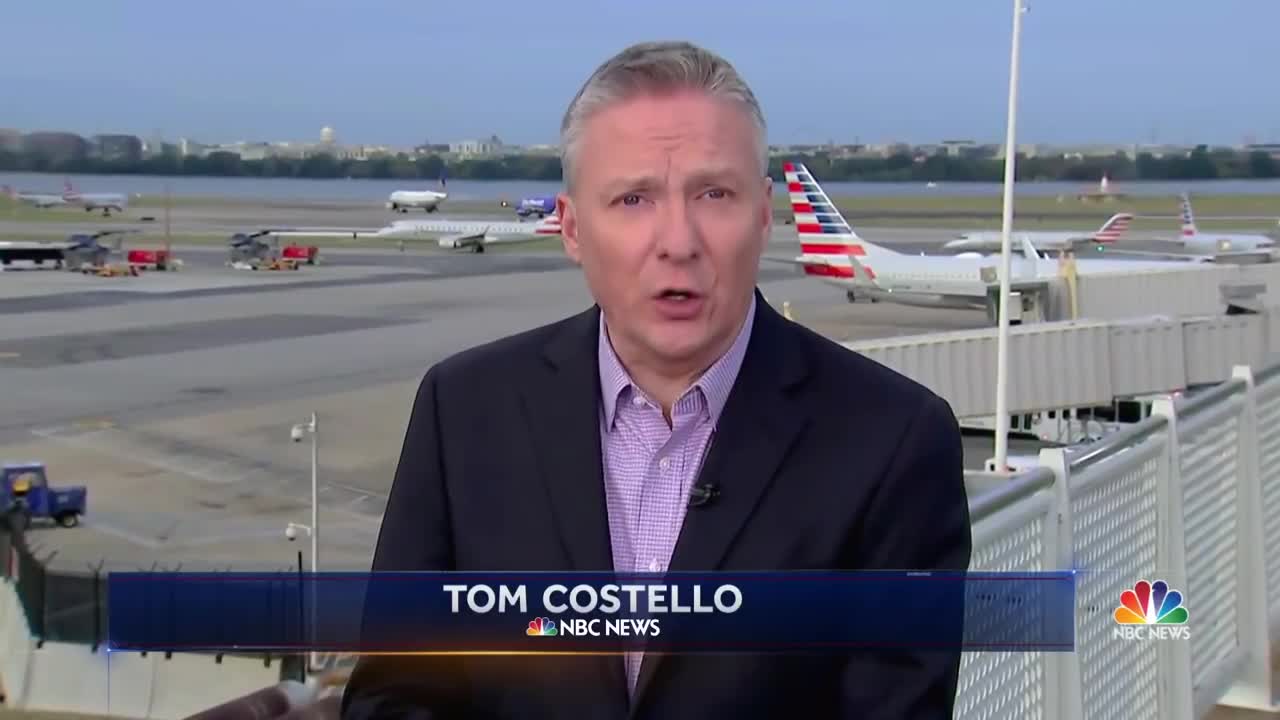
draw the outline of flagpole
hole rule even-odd
[[[1003,473],[1007,471],[1008,439],[1010,420],[1008,405],[1008,362],[1011,253],[1011,233],[1016,151],[1015,134],[1020,48],[1021,22],[1024,11],[1022,0],[1014,0],[1014,10],[1010,66],[1004,175],[1001,248],[1000,296],[999,303],[997,358],[995,465],[996,472]]]

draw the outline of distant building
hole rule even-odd
[[[89,144],[89,156],[108,162],[139,162],[143,155],[143,143],[137,136],[120,134],[100,134],[93,137]]]
[[[450,144],[449,148],[450,152],[463,157],[500,154],[503,150],[505,144],[495,135],[486,140],[466,140]]]
[[[441,155],[449,153],[452,147],[448,144],[437,144],[425,143],[413,148],[413,154],[418,155]]]
[[[17,129],[0,128],[0,151],[17,152],[21,152],[23,148],[23,133]]]
[[[43,155],[51,160],[58,161],[81,160],[89,154],[89,143],[82,137],[73,133],[50,131],[40,131],[25,135],[23,139],[23,152]]]
[[[1243,151],[1247,153],[1260,152],[1266,153],[1276,160],[1280,160],[1280,143],[1251,143],[1243,146]]]

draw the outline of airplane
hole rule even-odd
[[[535,215],[540,219],[556,212],[556,197],[553,195],[522,198],[516,209],[516,214],[521,217],[527,217]]]
[[[1196,225],[1188,193],[1184,192],[1180,195],[1181,215],[1181,235],[1177,241],[1189,250],[1205,253],[1219,255],[1234,253],[1253,253],[1274,248],[1277,240],[1264,235],[1253,234],[1219,233],[1201,233]]]
[[[44,208],[65,205],[66,201],[63,197],[59,195],[36,193],[23,193],[18,191],[6,184],[3,188],[4,193],[13,201],[26,203],[39,208]]]
[[[103,217],[109,217],[111,211],[124,212],[127,206],[127,196],[119,193],[94,193],[86,194],[76,191],[71,181],[66,179],[62,199],[68,203],[82,206],[87,213],[97,209],[103,210]]]
[[[388,209],[403,213],[408,213],[409,209],[421,209],[428,213],[436,212],[440,204],[447,198],[445,175],[443,169],[439,181],[440,191],[425,190],[421,191],[399,190],[392,192],[386,205]]]
[[[861,299],[925,307],[992,311],[991,287],[999,281],[1000,256],[914,255],[900,253],[864,240],[857,235],[803,164],[786,162],[784,166],[802,256],[782,261],[803,266],[805,274],[846,290],[849,302]],[[1010,256],[1010,286],[1012,290],[1040,288],[1047,281],[1059,276],[1058,263],[1043,259],[1027,237],[1021,237],[1022,255]],[[1075,261],[1077,275],[1097,275],[1208,267],[1203,263],[1172,260],[1119,260],[1084,258]]]
[[[561,224],[558,214],[553,214],[535,223],[514,221],[454,220],[447,219],[395,221],[380,229],[302,228],[262,231],[258,234],[271,234],[283,237],[326,237],[413,240],[436,237],[438,246],[445,249],[468,249],[475,253],[484,253],[486,245],[525,242],[561,234]]]
[[[1071,250],[1083,245],[1111,245],[1117,242],[1127,231],[1134,217],[1131,213],[1118,213],[1109,218],[1098,230],[1092,233],[1043,231],[1016,233],[1016,235],[1028,237],[1037,250],[1042,252]],[[999,251],[1002,244],[1001,232],[981,231],[961,234],[957,239],[949,241],[942,246],[945,250],[975,251],[990,250]]]

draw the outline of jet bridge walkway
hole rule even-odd
[[[1258,366],[1280,350],[1280,309],[1280,305],[1256,314],[1174,318],[1154,317],[1123,320],[1063,321],[1010,326],[1008,396],[1010,414],[1034,413],[1067,408],[1110,406],[1115,400],[1178,391],[1228,380],[1234,365]],[[947,400],[960,418],[991,416],[996,412],[997,327],[841,343],[851,349],[917,380]]]

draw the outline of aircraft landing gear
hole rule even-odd
[[[473,252],[476,254],[481,254],[485,252],[485,248],[483,244],[477,244],[475,247]]]
[[[847,302],[851,303],[855,303],[857,298],[855,292],[852,290],[848,290],[846,293]]]

